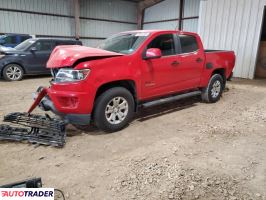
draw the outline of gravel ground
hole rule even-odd
[[[211,199],[223,200],[252,199],[266,199],[266,92],[266,80],[260,80],[252,81],[235,79],[228,87],[221,100],[215,104],[203,104],[198,97],[140,111],[130,126],[122,131],[111,134],[105,134],[97,130],[85,133],[77,130],[70,126],[67,131],[69,135],[66,146],[62,149],[57,148],[10,142],[0,142],[0,185],[32,177],[42,177],[44,187],[52,187],[62,189],[69,200],[106,199],[198,199],[206,200]],[[19,82],[0,82],[0,117],[10,112],[17,111],[26,111],[32,102],[31,94],[39,85],[48,85],[49,77],[31,77]],[[40,109],[35,111],[41,113]]]

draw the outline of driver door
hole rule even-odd
[[[164,34],[156,37],[151,41],[148,45],[146,49],[153,48],[157,48],[161,50],[162,56],[161,58],[142,60],[142,95],[143,99],[151,98],[154,97],[168,94],[174,91],[175,89],[174,87],[176,83],[176,72],[175,68],[176,68],[178,64],[175,37],[173,34]]]

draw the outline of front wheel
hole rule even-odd
[[[9,64],[7,65],[6,65],[3,71],[3,76],[5,80],[10,81],[18,81],[22,79],[24,74],[24,72],[21,66],[20,66],[16,64]]]
[[[116,87],[110,89],[106,91],[97,98],[94,111],[94,121],[96,126],[100,129],[106,132],[113,132],[118,131],[122,129],[126,126],[128,125],[132,118],[134,113],[134,106],[135,104],[134,99],[131,93],[126,89],[122,87]]]
[[[224,87],[224,82],[222,76],[218,74],[214,74],[209,81],[208,86],[202,90],[202,99],[204,102],[211,103],[215,103],[215,102],[219,101],[220,98],[222,94]]]

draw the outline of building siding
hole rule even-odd
[[[180,0],[166,0],[164,1],[159,3],[153,6],[146,9],[145,11],[144,20],[144,24],[143,28],[146,29],[168,29],[172,30],[178,28],[178,24],[179,12]],[[185,0],[184,3],[184,18],[190,17],[194,17],[199,15],[199,9],[200,1],[198,0]],[[186,19],[184,20],[183,21],[183,26],[182,30],[196,32],[198,28],[198,19]],[[164,21],[166,20],[172,20],[170,21]],[[152,22],[156,22],[157,23],[150,23]]]
[[[75,37],[74,0],[0,0],[0,14],[1,18],[0,23],[0,33],[21,33],[35,35],[45,37],[59,36],[68,38]],[[80,24],[81,28],[80,33],[82,42],[86,45],[91,46],[95,46],[102,41],[102,39],[119,32],[137,29],[137,3],[128,1],[112,0],[80,0],[80,17],[81,15]],[[108,20],[122,21],[121,23],[117,22],[103,21]]]
[[[74,31],[73,4],[73,0],[59,0],[55,1],[51,0],[0,0],[0,14],[1,18],[0,23],[0,33],[21,33],[35,35],[63,36],[70,37],[68,36],[74,36],[75,29]],[[34,12],[36,13],[29,13]]]
[[[198,19],[190,19],[188,20],[184,20],[183,23],[183,29],[184,31],[193,32],[197,32],[198,30]]]
[[[185,0],[184,3],[184,18],[192,17],[196,17],[199,16],[199,12],[200,2],[199,0]],[[198,19],[185,19],[183,22],[183,28],[181,28],[185,31],[193,32],[197,32],[198,28]]]
[[[88,37],[93,37],[106,38],[114,34],[119,32],[133,30],[137,29],[137,3],[128,1],[112,0],[81,0],[80,2],[81,30],[81,36]],[[82,39],[83,43],[88,46],[96,46],[103,41],[100,39]],[[121,22],[115,22],[101,21],[96,19],[104,19],[108,20],[123,21]],[[94,19],[90,18],[96,18]]]
[[[266,4],[266,0],[203,0],[200,5],[200,14],[198,30],[199,33],[202,38],[205,48],[212,49],[234,50],[236,54],[236,65],[234,71],[234,77],[248,78],[250,79],[254,78],[254,73],[256,64],[258,48],[260,40],[261,31],[261,27],[263,16],[264,7]]]
[[[161,20],[164,20],[175,19],[179,17],[179,0],[165,0],[153,6],[146,9],[145,8],[144,23],[149,22]]]
[[[146,9],[145,9],[143,30],[144,28],[145,30],[152,29],[166,29],[164,30],[171,29],[177,29],[178,27],[178,21],[176,20],[179,16],[179,0],[165,0]],[[171,21],[152,23],[148,23],[150,22],[161,21],[164,20],[173,20]]]
[[[1,8],[5,8],[23,10],[41,12],[45,12],[53,14],[58,14],[74,16],[73,9],[73,1],[71,0],[0,0],[0,6]]]
[[[136,23],[137,21],[137,5],[135,2],[116,0],[80,0],[80,6],[81,8],[80,13],[81,17],[88,17],[103,19],[118,20]]]
[[[198,16],[199,14],[200,0],[185,0],[184,3],[184,17],[187,17]]]
[[[1,19],[0,22],[0,32],[3,33],[21,33],[35,35],[43,35],[66,36],[73,36],[74,39],[74,19],[70,18],[51,16],[31,14],[17,12],[1,11],[0,12]]]
[[[144,24],[144,30],[151,30],[155,29],[168,30],[173,30],[177,29],[178,25],[178,20],[174,20],[174,21],[163,22],[153,23]]]

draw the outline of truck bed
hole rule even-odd
[[[207,64],[216,68],[226,68],[225,73],[226,78],[229,78],[235,64],[235,56],[233,51],[221,50],[203,50],[205,51],[206,59],[206,64]]]

